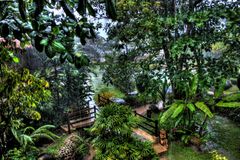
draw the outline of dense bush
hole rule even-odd
[[[106,106],[102,108],[98,116],[94,125],[90,130],[92,134],[96,136],[93,141],[93,145],[96,149],[96,159],[101,160],[109,159],[114,160],[118,159],[119,160],[125,160],[129,159],[139,160],[152,159],[157,158],[151,146],[151,143],[146,142],[142,142],[134,137],[132,135],[132,127],[136,126],[138,120],[136,118],[133,114],[130,108],[126,106],[112,104]]]

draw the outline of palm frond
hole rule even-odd
[[[16,140],[20,143],[21,143],[21,142],[18,131],[16,129],[12,128],[11,127],[11,131]]]
[[[20,140],[21,138],[21,145],[25,148],[29,145],[33,145],[34,144],[33,139],[29,136],[25,134],[22,134]]]
[[[29,126],[23,129],[23,133],[26,133],[28,131],[35,131],[35,129],[33,127]]]
[[[226,82],[226,79],[221,79],[220,83],[219,83],[218,87],[215,92],[214,95],[216,98],[220,97],[223,93]]]
[[[40,132],[41,130],[48,129],[46,130],[57,128],[53,125],[44,125],[40,127],[34,132]]]

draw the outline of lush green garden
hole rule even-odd
[[[240,38],[240,3],[236,0],[104,0],[13,0],[11,1],[0,1],[0,151],[0,159],[7,160],[41,160],[54,159],[89,160],[93,159],[100,160],[144,160],[157,159],[180,160],[236,160],[240,159]]]

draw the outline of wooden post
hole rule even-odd
[[[135,109],[134,111],[135,117],[137,114],[136,110]]]
[[[96,118],[96,105],[94,105],[94,118]]]
[[[100,95],[98,93],[98,104],[101,104],[100,99]]]
[[[67,121],[68,129],[68,133],[71,134],[71,130],[69,117],[67,113]]]
[[[155,133],[156,137],[159,137],[159,133],[158,124],[158,120],[155,120]]]
[[[149,109],[147,111],[147,117],[150,118],[151,118],[152,111]]]

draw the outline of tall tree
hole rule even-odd
[[[222,77],[228,78],[236,75],[239,64],[239,19],[237,15],[239,14],[239,3],[235,1],[217,0],[219,1],[189,0],[186,1],[174,0],[169,1],[165,0],[153,1],[125,0],[121,0],[117,2],[118,18],[118,23],[112,25],[111,29],[109,30],[110,38],[116,38],[123,43],[128,44],[133,49],[129,52],[134,52],[136,56],[143,55],[147,53],[148,57],[143,60],[144,65],[141,69],[148,71],[156,70],[153,74],[164,72],[170,80],[173,90],[175,98],[179,99],[187,97],[187,89],[195,73],[200,78],[198,89],[211,86],[219,81],[218,79]],[[213,44],[220,42],[226,47],[221,53],[215,54],[211,52]]]

